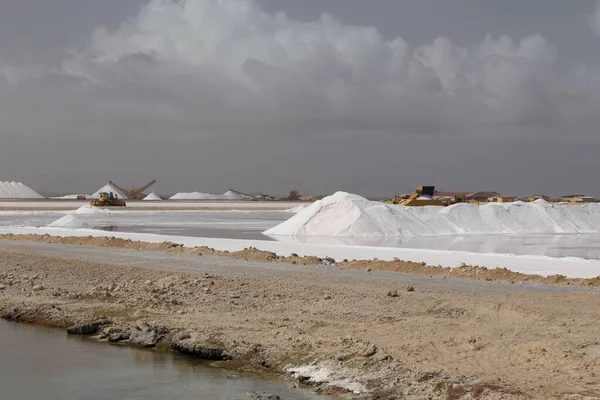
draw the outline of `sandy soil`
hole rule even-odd
[[[0,315],[8,319],[65,327],[100,320],[102,337],[168,348],[211,359],[228,359],[219,363],[227,367],[286,376],[289,367],[303,367],[296,377],[308,384],[311,377],[328,375],[329,384],[315,384],[318,389],[340,393],[339,385],[362,392],[365,399],[600,399],[600,327],[597,323],[600,307],[600,291],[592,289],[528,283],[516,284],[358,270],[346,270],[320,266],[306,267],[278,262],[263,263],[231,258],[157,252],[30,243],[30,249],[17,246],[18,242],[3,242],[3,247],[14,245],[13,250],[0,249]],[[103,254],[111,263],[90,260],[94,254]],[[53,248],[65,257],[48,255]]]
[[[335,263],[339,267],[344,269],[373,270],[400,272],[447,278],[465,278],[489,281],[501,281],[513,283],[522,282],[531,282],[572,286],[595,287],[600,286],[600,277],[584,279],[576,278],[567,278],[561,275],[555,275],[544,277],[537,275],[530,275],[512,271],[505,268],[489,269],[483,266],[475,266],[465,265],[454,268],[445,268],[438,266],[429,266],[424,263],[409,262],[397,259],[393,261],[371,260],[344,260],[324,259],[316,257],[280,256],[272,252],[265,251],[255,248],[250,248],[237,252],[221,251],[206,247],[187,248],[171,242],[157,243],[149,243],[111,237],[60,237],[32,234],[28,235],[0,234],[0,240],[21,241],[30,241],[43,243],[64,244],[82,246],[93,246],[109,248],[119,248],[141,250],[163,251],[173,253],[182,253],[203,256],[216,256],[229,257],[253,261],[288,263],[296,265],[318,265]]]

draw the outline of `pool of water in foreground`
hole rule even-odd
[[[247,392],[253,391],[277,394],[284,400],[321,400],[330,398],[290,388],[283,383],[241,375],[229,380],[230,372],[210,367],[204,363],[181,356],[106,344],[69,336],[61,330],[11,323],[0,320],[0,398],[25,400],[34,399],[63,400],[156,400],[161,399],[196,400],[200,399],[223,400],[242,400],[249,399]]]

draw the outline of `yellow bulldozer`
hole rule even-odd
[[[120,199],[117,195],[112,193],[102,192],[99,198],[91,200],[90,205],[98,207],[125,207],[126,203],[124,199]]]
[[[446,204],[439,200],[433,198],[435,189],[435,186],[419,186],[415,191],[415,192],[409,195],[396,196],[391,200],[391,204],[407,206],[445,206]]]

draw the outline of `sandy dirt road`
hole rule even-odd
[[[9,319],[64,326],[108,316],[113,330],[133,336],[142,320],[160,324],[165,330],[157,344],[199,354],[212,354],[216,345],[227,357],[226,367],[285,375],[286,367],[311,365],[329,377],[318,388],[336,392],[336,382],[363,393],[365,398],[395,399],[600,399],[600,293],[599,289],[525,283],[516,284],[435,277],[380,271],[343,270],[333,266],[304,266],[182,254],[0,240],[0,314]],[[309,382],[312,376],[306,367],[299,380]]]

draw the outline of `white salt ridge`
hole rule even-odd
[[[20,182],[0,182],[0,198],[7,199],[43,199],[44,197],[27,186]]]
[[[98,198],[91,195],[75,194],[68,194],[70,195],[66,195],[57,197],[51,197],[51,199],[64,200],[77,200],[79,196],[83,196],[86,198],[84,199],[91,200],[96,198]]]
[[[222,194],[204,193],[200,192],[182,193],[177,193],[169,199],[173,200],[250,200],[254,197],[246,195],[242,193],[230,190]]]
[[[103,187],[93,194],[90,196],[95,199],[100,197],[100,193],[104,192],[109,193],[111,192],[116,195],[120,198],[126,200],[127,198],[122,192],[115,187],[109,183]]]
[[[93,229],[79,229],[59,227],[34,227],[0,226],[0,234],[46,234],[56,237],[104,237],[108,236],[152,243],[174,242],[190,248],[204,246],[230,252],[239,251],[251,247],[285,256],[296,254],[323,258],[368,260],[376,258],[382,260],[392,260],[396,258],[403,260],[453,268],[462,263],[469,265],[483,265],[489,268],[507,268],[514,271],[529,274],[538,274],[544,276],[560,274],[573,278],[590,278],[599,276],[600,260],[590,260],[574,257],[566,257],[560,258],[544,256],[489,253],[476,253],[465,251],[459,251],[361,246],[311,244],[270,241],[191,237],[142,233],[120,232],[110,232],[110,236],[105,231]]]
[[[76,210],[71,212],[55,221],[47,225],[47,227],[62,228],[74,228],[78,229],[85,228],[90,228],[94,225],[80,217],[82,216],[91,215],[102,215],[111,214],[112,212],[108,210],[102,208],[96,207],[89,205],[85,205]]]
[[[336,387],[345,389],[356,395],[367,394],[368,392],[365,386],[358,382],[345,378],[341,372],[323,365],[306,365],[301,367],[289,368],[286,370],[296,379],[306,380],[311,383],[318,384],[323,384],[330,387]]]
[[[154,193],[151,193],[142,200],[147,201],[160,201],[163,199]]]
[[[447,207],[430,206],[422,207],[410,207],[393,205],[370,201],[360,196],[338,191],[333,195],[316,202],[281,224],[263,233],[267,235],[278,236],[329,236],[346,237],[369,236],[427,236],[469,234],[556,234],[595,233],[600,232],[600,204],[591,204],[580,206],[557,205],[539,202],[527,203],[519,202],[502,204],[492,203],[484,205],[458,204]]]

